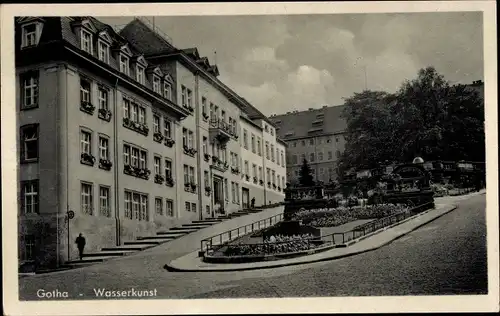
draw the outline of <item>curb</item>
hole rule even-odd
[[[170,265],[170,263],[164,265],[164,269],[170,272],[227,272],[242,271],[277,268],[287,266],[291,266],[298,265],[321,262],[335,260],[352,256],[364,253],[378,249],[389,244],[398,239],[419,228],[428,224],[450,212],[457,209],[458,206],[452,204],[450,209],[435,217],[426,222],[420,224],[407,231],[396,237],[380,245],[373,247],[361,250],[332,257],[321,258],[307,261],[285,263],[266,266],[249,267],[241,268],[213,269],[184,269],[175,267]],[[406,220],[413,219],[426,213],[424,212]],[[365,235],[364,238],[368,238]],[[357,242],[361,240],[356,240]]]

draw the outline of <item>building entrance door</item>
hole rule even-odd
[[[242,201],[243,209],[248,209],[250,206],[250,198],[249,189],[247,188],[242,188]]]
[[[224,212],[224,198],[223,191],[224,193],[223,183],[222,179],[218,177],[214,177],[213,184],[213,196],[214,210],[216,214],[223,214]]]

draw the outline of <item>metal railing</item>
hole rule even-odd
[[[200,245],[200,250],[208,252],[217,250],[224,246],[228,243],[238,238],[248,234],[254,232],[270,227],[283,220],[283,213],[279,213],[279,214],[245,225],[232,229],[210,237],[201,240]]]
[[[230,240],[215,247],[211,244],[207,244],[205,249],[207,253],[212,254],[224,246],[228,247],[224,252],[227,256],[248,255],[277,254],[281,253],[311,250],[315,248],[339,245],[344,244],[352,240],[360,238],[378,230],[392,225],[402,221],[432,206],[432,201],[409,209],[405,211],[378,219],[362,225],[357,226],[348,231],[339,233],[332,233],[325,235],[297,239],[279,242],[268,242],[252,244],[240,244],[226,245]],[[296,242],[302,242],[299,244]]]

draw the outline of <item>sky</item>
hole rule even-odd
[[[168,35],[177,48],[197,47],[200,55],[208,57],[211,63],[216,63],[220,72],[219,79],[240,95],[245,98],[266,115],[281,114],[290,111],[321,107],[325,105],[341,105],[345,98],[365,89],[395,92],[405,80],[414,79],[419,69],[432,65],[451,82],[468,84],[475,80],[483,80],[483,25],[481,12],[427,12],[423,13],[384,14],[342,14],[259,16],[215,16],[155,17],[155,26]],[[102,22],[113,25],[124,25],[133,17],[107,18],[99,17]]]

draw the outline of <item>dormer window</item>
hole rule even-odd
[[[85,51],[90,54],[92,54],[93,50],[92,41],[92,34],[89,32],[83,29],[81,31],[81,49]]]
[[[36,23],[31,23],[23,25],[22,28],[22,39],[21,48],[23,48],[37,45],[40,37],[42,24],[40,23],[34,22]]]
[[[164,97],[169,100],[171,100],[172,96],[172,86],[170,82],[165,81],[164,84]]]
[[[129,57],[123,54],[120,54],[120,71],[128,76],[130,72],[129,67]]]
[[[99,40],[98,43],[98,52],[99,60],[100,60],[108,64],[109,64],[109,48],[110,46],[108,44],[101,40]]]
[[[157,93],[161,94],[161,88],[160,90],[161,85],[161,81],[159,77],[155,75],[153,75],[153,91]]]
[[[137,65],[136,68],[136,80],[143,85],[144,85],[145,81],[145,68],[143,66],[139,65]]]

